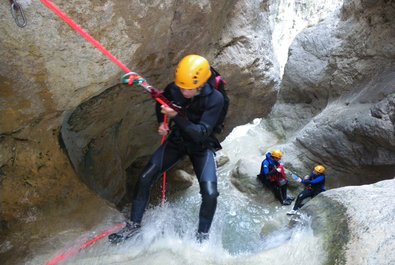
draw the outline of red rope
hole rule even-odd
[[[48,0],[39,0],[65,22],[89,42],[93,45],[112,61],[120,67],[123,71],[127,73],[131,72],[131,70],[120,61],[113,55],[102,45],[88,33],[63,12],[55,4]]]
[[[162,205],[164,204],[166,197],[166,181],[167,175],[166,170],[163,174],[162,179]],[[165,127],[165,129],[168,129],[168,119],[167,115],[164,115],[164,121],[163,123]],[[163,144],[164,143],[166,139],[166,135],[163,135],[161,140],[161,144]]]
[[[49,0],[39,0],[52,11],[65,22],[73,29],[77,32],[84,38],[93,45],[106,56],[117,65],[125,72],[128,73],[132,71],[113,55],[100,43],[95,39],[81,27],[76,23],[68,16],[57,6]],[[162,105],[168,106],[164,101],[159,98],[154,99]],[[165,191],[162,191],[162,202],[164,199]],[[166,178],[166,174],[164,174],[164,182]],[[163,143],[165,138],[162,138],[162,143]],[[167,124],[167,118],[164,123]],[[162,187],[166,187],[163,184]]]
[[[94,46],[112,61],[126,73],[132,72],[132,71],[113,55],[102,45],[81,27],[77,24],[58,7],[55,4],[48,0],[39,0],[73,29]],[[75,248],[68,251],[57,257],[48,263],[46,265],[54,265],[63,260],[74,255],[83,249],[93,244],[97,241],[111,233],[117,229],[118,229],[123,225],[119,225],[107,231],[106,231],[100,235],[89,241],[88,241],[78,248]],[[163,175],[162,194],[162,204],[165,200],[166,176],[166,171]],[[164,101],[159,98],[154,99],[162,105],[168,106]],[[165,140],[166,136],[162,136],[162,144]],[[165,119],[164,123],[167,124],[167,118],[165,115]]]
[[[72,248],[51,260],[50,262],[46,263],[46,265],[54,265],[76,254],[80,251],[93,244],[104,237],[120,229],[124,226],[123,224],[119,224],[108,230],[88,241],[84,243],[80,246],[75,248]]]

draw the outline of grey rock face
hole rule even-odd
[[[314,163],[322,163],[330,168],[328,174],[334,175],[333,185],[358,183],[362,176],[367,183],[394,176],[395,168],[395,138],[393,100],[395,89],[395,7],[391,1],[363,2],[345,1],[343,8],[336,14],[321,23],[302,32],[292,44],[280,92],[280,100],[275,106],[268,123],[283,137],[287,138],[294,151],[294,157],[303,157],[304,167],[311,168]]]
[[[371,185],[367,185],[356,187],[346,187],[324,192],[306,204],[302,209],[313,217],[313,227],[316,232],[324,235],[327,240],[326,245],[329,251],[328,260],[328,264],[347,264],[370,265],[386,265],[395,263],[395,258],[392,251],[395,247],[395,230],[392,228],[394,220],[395,207],[393,203],[393,191],[395,187],[395,180],[386,180]]]

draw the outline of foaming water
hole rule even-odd
[[[262,156],[259,148],[266,147],[267,139],[274,136],[266,133],[260,126],[258,120],[253,123],[239,127],[223,142],[224,148],[221,155],[229,156],[230,161],[219,169],[218,180],[218,187],[221,195],[218,200],[218,205],[211,231],[209,240],[201,244],[195,242],[195,236],[201,199],[197,182],[188,189],[169,196],[168,201],[162,206],[150,207],[144,216],[141,234],[119,245],[111,245],[105,238],[87,249],[83,250],[63,264],[104,264],[172,264],[176,265],[195,264],[253,264],[271,264],[275,265],[286,264],[324,264],[326,256],[322,243],[322,239],[314,235],[310,225],[310,220],[307,216],[291,217],[287,216],[286,212],[290,210],[290,206],[281,206],[275,201],[269,201],[262,203],[241,192],[234,187],[230,180],[231,171],[241,157],[251,156],[252,160]]]
[[[216,219],[222,218],[215,223],[209,240],[201,245],[194,240],[194,234],[196,226],[195,218],[191,219],[186,211],[167,204],[163,207],[157,207],[150,209],[140,235],[122,244],[114,246],[104,240],[87,250],[82,251],[76,256],[69,260],[64,264],[179,264],[263,264],[267,264],[288,264],[291,259],[293,264],[306,264],[306,261],[314,261],[310,264],[322,264],[322,255],[316,255],[322,252],[319,238],[315,237],[309,225],[309,220],[302,215],[293,227],[284,226],[265,235],[260,234],[258,221],[249,222],[243,221],[238,224],[234,222],[225,221],[220,210]],[[310,251],[315,253],[314,258],[309,255]],[[233,223],[233,225],[225,225],[228,223]]]
[[[291,259],[293,264],[306,264],[306,261],[310,261],[314,264],[323,264],[322,249],[319,238],[315,237],[309,225],[309,220],[302,216],[300,220],[292,227],[285,226],[278,230],[273,231],[264,236],[259,233],[259,227],[246,222],[233,226],[227,226],[225,221],[217,221],[213,228],[210,239],[202,244],[197,243],[194,238],[196,223],[189,218],[185,219],[189,214],[169,205],[153,208],[149,212],[140,235],[120,245],[114,246],[104,240],[98,243],[88,250],[81,251],[78,255],[69,260],[64,264],[176,264],[275,264],[288,264]],[[309,253],[315,253],[314,257]],[[218,219],[223,217],[217,216]]]

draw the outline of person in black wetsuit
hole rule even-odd
[[[221,145],[215,136],[214,131],[220,116],[224,103],[223,95],[215,88],[215,78],[208,62],[205,58],[198,55],[188,55],[181,60],[176,68],[175,80],[166,87],[163,93],[165,97],[181,108],[181,115],[171,108],[157,104],[156,111],[159,127],[158,131],[160,135],[168,135],[166,140],[154,153],[139,178],[134,193],[131,211],[131,219],[122,230],[109,236],[110,241],[116,243],[133,236],[139,230],[143,215],[148,203],[151,188],[164,172],[171,168],[185,156],[189,156],[199,183],[202,200],[199,215],[199,221],[196,239],[200,242],[208,238],[209,231],[216,209],[218,196],[215,151],[221,149]],[[164,115],[168,116],[172,125],[169,131],[163,123]]]

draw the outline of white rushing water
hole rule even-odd
[[[234,187],[230,180],[231,172],[241,158],[248,158],[257,160],[258,167],[250,171],[258,173],[260,163],[263,158],[262,149],[270,148],[266,143],[272,143],[274,138],[261,127],[258,119],[253,123],[235,128],[223,143],[223,150],[217,155],[225,155],[229,157],[229,162],[219,169],[219,191],[218,206],[211,231],[209,240],[202,244],[195,243],[194,237],[197,226],[200,197],[197,181],[189,189],[171,195],[165,205],[152,207],[144,215],[142,231],[140,235],[120,245],[113,246],[104,238],[61,264],[120,264],[175,264],[271,264],[275,265],[286,264],[325,264],[325,255],[322,245],[322,240],[313,234],[308,217],[302,216],[292,222],[290,217],[285,214],[292,206],[280,206],[268,189],[262,188],[262,194],[271,199],[267,201],[257,200],[246,194],[242,193]],[[251,176],[256,183],[255,176]]]

